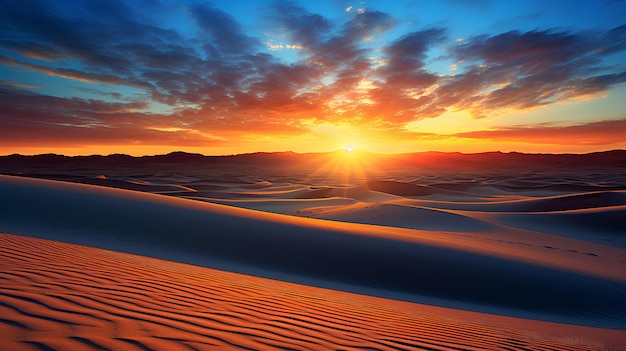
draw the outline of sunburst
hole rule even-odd
[[[320,177],[332,181],[348,186],[352,186],[361,184],[367,181],[378,170],[374,163],[369,159],[372,155],[362,150],[357,149],[350,145],[344,148],[325,155],[323,159],[317,159],[320,164],[316,170],[312,172],[311,177],[316,178]]]

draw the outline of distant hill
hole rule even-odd
[[[0,174],[91,174],[98,173],[105,174],[118,173],[122,174],[143,173],[204,173],[234,171],[248,171],[255,169],[267,171],[286,172],[297,170],[316,169],[332,163],[335,167],[351,163],[390,171],[412,171],[417,172],[434,171],[478,172],[561,171],[585,170],[589,171],[626,170],[626,150],[616,150],[584,154],[535,154],[491,152],[470,154],[435,152],[396,154],[378,154],[357,150],[350,153],[343,150],[334,152],[301,154],[290,152],[256,153],[227,156],[207,156],[195,153],[177,152],[161,155],[135,157],[123,154],[80,156],[67,156],[52,154],[28,156],[15,154],[7,156],[0,156]]]

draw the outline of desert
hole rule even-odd
[[[505,351],[626,351],[626,1],[382,0],[99,0],[0,0],[0,351],[340,350]]]
[[[402,157],[341,151],[327,154],[257,154],[219,158],[177,153],[150,158],[125,157],[126,162],[112,162],[121,156],[65,157],[49,156],[2,156],[0,223],[3,243],[2,265],[3,349],[209,349],[213,347],[252,349],[540,349],[589,350],[620,349],[626,339],[626,261],[624,253],[626,190],[623,180],[624,152],[618,151],[569,158],[552,155],[548,164],[537,163],[537,155],[479,154],[406,155]],[[366,162],[377,173],[357,172],[347,178],[337,162]],[[512,165],[496,176],[492,162]],[[420,163],[433,164],[427,171]]]

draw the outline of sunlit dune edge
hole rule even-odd
[[[626,318],[626,273],[623,260],[623,250],[564,238],[549,237],[560,246],[541,245],[543,241],[521,243],[502,239],[512,235],[496,226],[484,232],[459,233],[376,226],[293,217],[159,195],[73,183],[5,176],[0,176],[0,192],[5,195],[0,203],[0,231],[64,241],[306,284],[422,303],[535,319],[617,329],[624,329]],[[504,235],[498,240],[492,240],[496,234]]]
[[[486,350],[514,349],[561,350],[612,350],[626,343],[626,335],[620,331],[534,321],[423,305],[317,288],[106,250],[42,239],[0,233],[0,335],[0,350],[167,350],[242,349],[265,350],[275,349],[352,350],[372,349],[383,350]]]

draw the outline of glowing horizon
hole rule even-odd
[[[508,3],[486,0],[473,2],[445,1],[434,3],[364,1],[277,1],[271,4],[240,0],[212,5],[192,0],[170,3],[142,3],[132,0],[118,0],[105,4],[54,2],[7,3],[0,19],[4,40],[0,45],[0,155],[56,153],[70,155],[110,154],[153,155],[179,151],[216,155],[287,151],[302,153],[344,150],[352,147],[378,153],[401,153],[427,151],[460,152],[513,151],[535,153],[583,153],[626,148],[626,44],[626,5],[620,2],[576,2]]]

